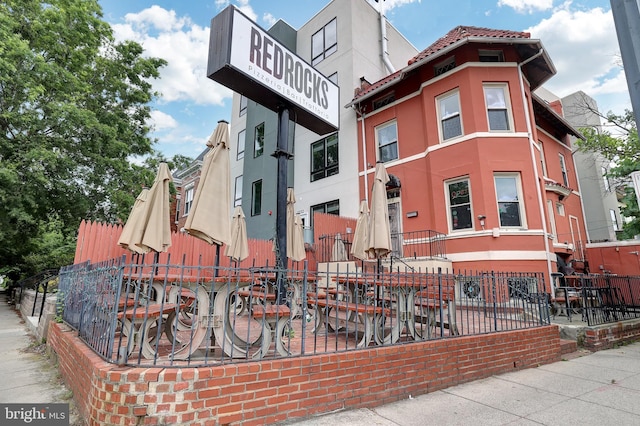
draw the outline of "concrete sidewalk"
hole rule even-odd
[[[460,385],[376,408],[338,412],[303,421],[282,423],[290,425],[313,426],[351,425],[355,426],[392,425],[410,426],[435,425],[582,425],[640,425],[640,342],[618,348],[594,353],[583,352],[582,356],[570,355],[569,359],[551,364],[492,377]]]
[[[70,404],[71,425],[82,424],[72,406],[71,393],[61,381],[56,367],[44,356],[44,345],[35,342],[26,324],[14,306],[8,304],[6,294],[0,292],[0,383],[0,403],[23,403],[34,404],[65,403]]]

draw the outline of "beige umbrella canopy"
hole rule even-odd
[[[169,185],[172,179],[167,163],[160,163],[158,173],[153,184],[148,193],[144,211],[145,211],[146,225],[142,240],[139,245],[144,248],[158,252],[165,252],[171,245],[170,212],[170,200]]]
[[[302,261],[306,256],[304,245],[304,234],[301,217],[295,214],[295,197],[293,188],[288,188],[287,193],[287,209],[286,207],[287,224],[286,228],[287,234],[287,257],[293,261]]]
[[[351,247],[351,254],[355,257],[361,260],[367,260],[368,256],[366,250],[370,247],[367,247],[368,243],[369,212],[366,200],[362,200],[360,206],[360,212],[356,224]]]
[[[343,241],[339,232],[334,239],[334,243],[332,247],[331,257],[331,261],[337,262],[338,261],[348,261],[348,255]]]
[[[231,208],[230,174],[228,149],[229,145],[229,130],[227,121],[220,121],[207,142],[207,146],[211,148],[204,158],[200,179],[187,220],[184,227],[187,233],[205,241],[210,244],[222,245],[231,242],[231,222],[229,213]]]
[[[144,250],[136,245],[136,242],[141,242],[144,229],[143,218],[145,203],[147,198],[148,190],[147,188],[143,188],[136,199],[136,200],[128,218],[124,226],[117,244],[124,248],[140,254],[146,253],[148,250]]]
[[[245,216],[241,207],[238,205],[235,209],[232,220],[231,231],[231,239],[225,250],[225,255],[239,262],[245,259],[249,256],[248,241],[247,237]]]
[[[160,163],[157,175],[152,186],[149,190],[143,189],[138,196],[118,241],[119,245],[136,253],[147,253],[152,250],[158,252],[165,252],[171,246],[171,238],[169,204],[169,184],[172,180],[167,163]]]
[[[386,192],[386,184],[389,180],[386,169],[382,163],[378,162],[376,166],[373,187],[372,187],[371,210],[370,214],[368,247],[366,251],[370,259],[379,259],[387,256],[391,251],[392,247],[391,243],[390,228]]]

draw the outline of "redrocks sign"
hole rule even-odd
[[[292,107],[296,113],[296,122],[319,134],[325,134],[336,130],[339,126],[339,88],[310,65],[289,50],[234,7],[229,6],[211,20],[211,28],[209,58],[207,76],[215,81],[274,111],[283,106]]]

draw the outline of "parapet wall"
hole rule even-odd
[[[63,324],[52,323],[49,328],[48,343],[51,352],[57,356],[62,376],[73,392],[76,405],[90,425],[183,424],[224,425],[228,424],[261,425],[337,410],[377,406],[493,375],[557,361],[562,357],[558,327],[554,325],[538,328],[422,342],[386,347],[373,347],[355,351],[196,368],[142,368],[120,367],[107,363],[97,356],[77,337],[77,333]]]

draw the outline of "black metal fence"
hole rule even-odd
[[[401,233],[391,233],[392,256],[397,259],[442,259],[446,258],[446,235],[437,231],[429,230],[423,230]],[[354,261],[361,261],[351,255],[351,247],[353,243],[353,233],[339,234],[329,234],[318,236],[316,244],[316,257],[319,262]]]
[[[591,326],[615,322],[629,319],[640,318],[640,277],[634,276],[594,275],[571,276],[561,277],[559,289],[565,291],[562,300],[566,305],[561,307],[570,314],[580,316]]]
[[[61,268],[59,299],[64,319],[94,351],[107,361],[124,365],[157,366],[196,366],[277,357],[292,357],[414,342],[537,327],[549,324],[549,306],[543,276],[539,274],[451,273],[440,271],[404,271],[364,273],[360,268],[320,274],[304,268],[299,270],[278,270],[268,266],[245,269],[235,269],[155,263],[144,267],[129,263],[124,258],[96,264],[84,263]],[[275,303],[281,296],[287,303],[282,305]]]

